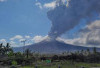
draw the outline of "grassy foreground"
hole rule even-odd
[[[83,66],[86,68],[99,67],[100,67],[100,64],[94,63],[84,63],[78,62],[80,63],[72,62],[58,62],[54,63],[47,63],[49,64],[45,63],[39,64],[38,63],[37,68],[58,68],[59,64],[61,67],[62,68],[81,68]],[[19,68],[35,68],[35,65],[31,66],[25,66]]]

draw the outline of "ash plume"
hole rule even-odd
[[[48,11],[47,15],[50,20],[51,20],[52,24],[51,30],[50,31],[48,35],[52,38],[54,38],[54,39],[60,36],[64,33],[72,29],[77,25],[79,24],[81,19],[86,19],[87,21],[88,19],[87,24],[92,23],[90,22],[96,20],[96,16],[95,16],[97,13],[97,17],[100,13],[100,0],[71,0],[67,2],[67,6],[62,0],[57,0],[57,1],[56,5],[57,4],[55,8],[51,10]]]

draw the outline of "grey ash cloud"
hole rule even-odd
[[[100,0],[70,0],[68,4],[68,6],[66,6],[66,4],[61,1],[63,0],[59,0],[58,2],[57,0],[57,4],[55,8],[51,10],[49,10],[47,14],[49,19],[51,20],[52,24],[51,31],[50,29],[49,35],[50,37],[55,39],[56,38],[60,36],[66,32],[72,29],[77,25],[79,24],[81,19],[85,19],[87,20],[87,24],[89,24],[96,20],[96,18],[95,14],[99,15],[100,13],[100,6],[99,8],[100,4]]]

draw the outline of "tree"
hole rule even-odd
[[[81,51],[81,54],[85,53],[84,52],[83,48]]]
[[[3,43],[1,43],[0,46],[0,55],[4,54],[3,53]]]
[[[12,48],[11,48],[9,43],[7,43],[6,46],[2,46],[2,53],[6,55],[11,51],[13,51]]]
[[[26,48],[25,53],[28,60],[30,53],[31,55],[31,51],[28,49],[27,50]]]
[[[90,54],[90,49],[88,47],[87,52],[89,56]]]
[[[93,53],[96,54],[97,52],[96,47],[93,48]]]
[[[12,51],[8,53],[9,58],[10,57],[14,56],[14,52]]]

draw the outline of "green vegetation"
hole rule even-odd
[[[12,65],[16,66],[17,64],[17,62],[16,61],[12,61]]]
[[[59,62],[48,64],[44,63],[46,64],[41,64],[36,67],[41,68],[58,68],[59,64],[61,67],[62,68],[82,68],[80,67],[85,66],[85,68],[98,67],[100,67],[100,64],[90,63],[75,62],[73,63],[69,61],[67,62]],[[19,68],[35,68],[35,65],[31,66],[27,66],[21,67]]]
[[[77,51],[72,53],[73,52],[65,52],[61,54],[57,55],[41,54],[33,52],[32,53],[29,49],[25,49],[25,51],[21,52],[14,52],[10,46],[10,44],[8,43],[4,46],[1,42],[0,47],[0,66],[10,66],[7,68],[11,67],[9,68],[35,68],[36,65],[37,67],[38,68],[60,68],[57,66],[60,66],[62,68],[81,68],[79,67],[84,66],[86,68],[96,67],[100,67],[100,52],[97,51],[96,48],[95,49],[94,47],[92,51],[88,49],[86,50]]]

